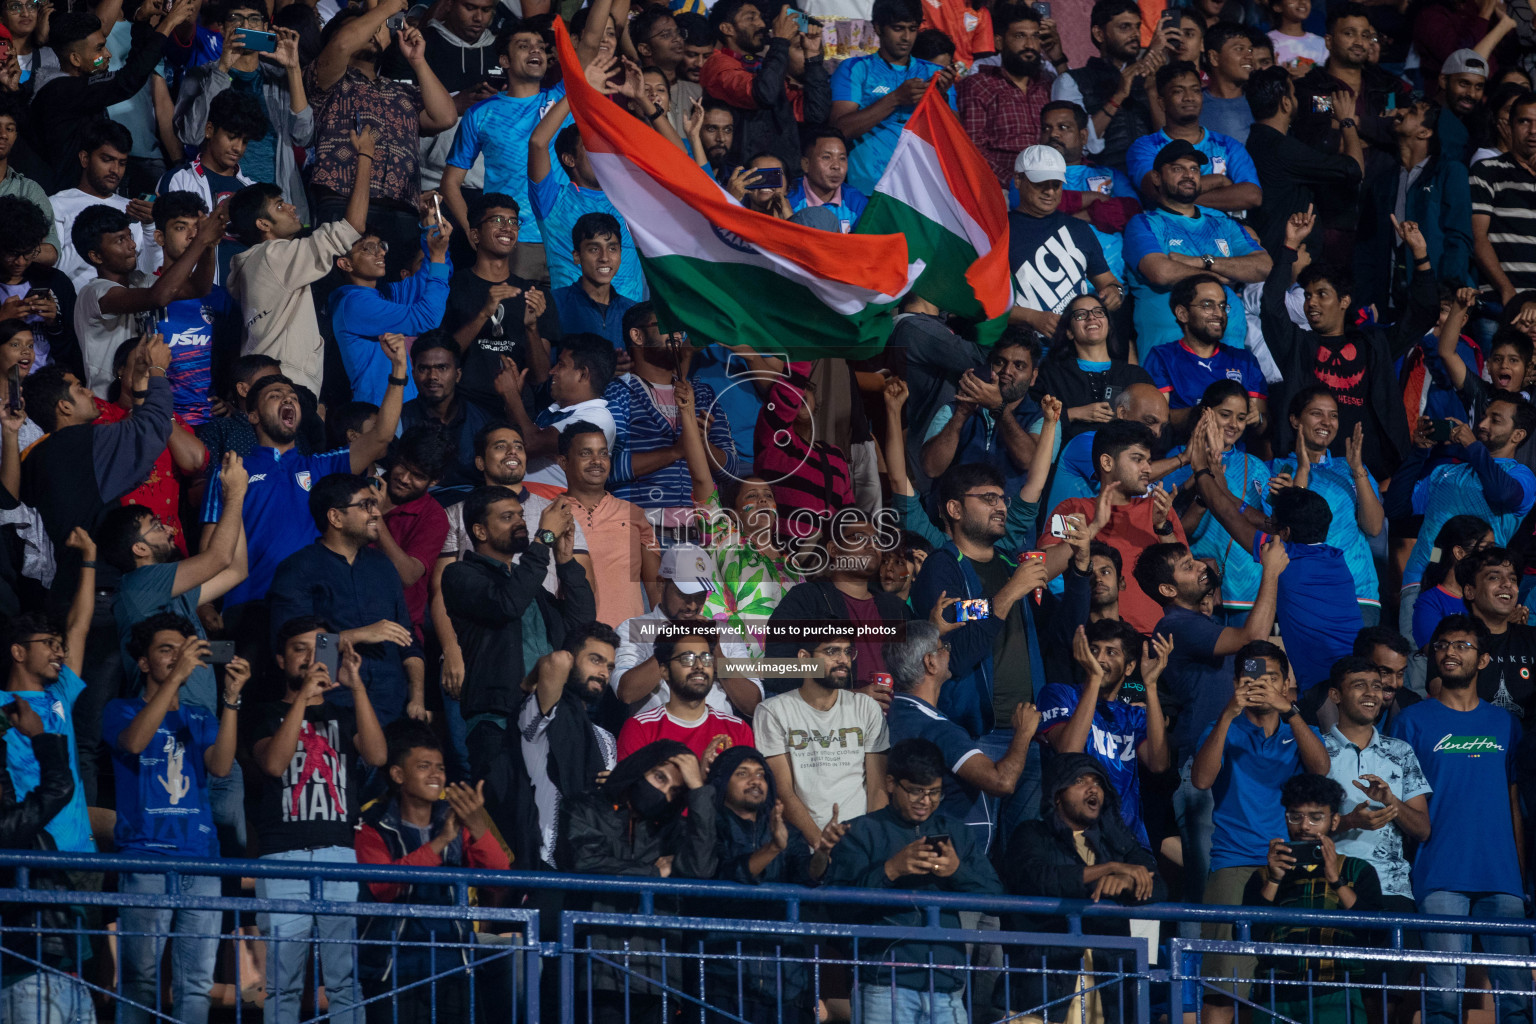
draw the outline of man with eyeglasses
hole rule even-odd
[[[1394,913],[1415,913],[1409,863],[1404,851],[1404,836],[1422,844],[1431,834],[1428,806],[1431,789],[1412,747],[1406,741],[1384,734],[1380,726],[1386,706],[1382,674],[1370,660],[1354,655],[1336,661],[1331,671],[1328,699],[1338,712],[1338,722],[1324,733],[1323,742],[1331,761],[1330,777],[1342,788],[1343,800],[1338,810],[1344,812],[1332,832],[1338,853],[1366,860],[1375,868],[1382,893],[1382,909]]]
[[[753,731],[748,723],[732,714],[709,707],[707,698],[713,686],[716,670],[714,646],[709,635],[683,635],[657,641],[654,656],[664,672],[669,688],[669,698],[661,706],[627,719],[619,732],[617,755],[620,761],[650,743],[661,739],[681,741],[698,757],[706,774],[720,752],[735,746],[753,746]]]
[[[1263,870],[1270,857],[1270,840],[1284,832],[1285,822],[1278,798],[1283,781],[1303,771],[1326,776],[1332,765],[1320,736],[1303,721],[1290,678],[1291,663],[1284,650],[1264,639],[1248,643],[1236,652],[1231,698],[1214,723],[1207,727],[1199,740],[1189,776],[1194,788],[1211,791],[1214,801],[1210,854],[1210,873],[1205,882],[1203,902],[1208,905],[1240,906],[1249,879]],[[1214,994],[1230,990],[1243,1000],[1257,963],[1251,956],[1207,956],[1203,969],[1209,985],[1206,1012],[1225,1013],[1231,1002]],[[1230,941],[1233,935],[1230,924],[1203,926],[1203,938]]]
[[[1523,731],[1517,718],[1480,698],[1476,684],[1480,672],[1490,664],[1488,632],[1480,621],[1470,616],[1448,615],[1436,627],[1430,643],[1431,675],[1439,677],[1440,687],[1433,697],[1401,712],[1391,731],[1413,748],[1433,793],[1429,803],[1430,835],[1415,855],[1411,878],[1419,911],[1425,915],[1482,919],[1525,919],[1525,851],[1523,819],[1516,777]],[[1451,964],[1426,965],[1426,1023],[1450,1024],[1462,1018],[1458,988],[1464,984],[1463,969]],[[1531,982],[1528,969],[1496,966],[1487,969],[1500,1021],[1530,1022],[1530,1003],[1522,994]],[[1478,935],[1481,951],[1491,954],[1528,956],[1529,942],[1523,935]],[[1423,935],[1425,949],[1465,954],[1471,950],[1472,935],[1428,932]]]
[[[1176,430],[1185,427],[1208,387],[1219,380],[1236,380],[1247,391],[1250,405],[1249,423],[1255,436],[1266,434],[1268,386],[1256,358],[1245,349],[1222,343],[1232,311],[1220,278],[1209,274],[1199,274],[1179,280],[1169,292],[1168,304],[1183,335],[1173,345],[1158,345],[1145,354],[1143,365],[1161,392],[1168,396],[1171,423]]]
[[[381,724],[388,725],[403,713],[416,720],[431,721],[424,703],[424,664],[399,574],[391,560],[376,546],[383,523],[377,491],[369,477],[339,472],[316,480],[309,494],[308,508],[321,537],[283,560],[274,574],[268,596],[274,641],[282,624],[301,617],[322,617],[362,656],[361,677]]]

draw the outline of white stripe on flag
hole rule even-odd
[[[967,239],[979,255],[988,252],[993,248],[993,241],[950,192],[936,150],[913,131],[903,131],[896,149],[876,189],[877,193],[883,193],[911,207],[924,217],[939,224],[952,233]]]

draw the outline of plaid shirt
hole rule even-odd
[[[1267,876],[1265,868],[1258,868],[1246,885],[1243,903],[1250,906],[1271,906],[1284,909],[1343,911],[1336,886],[1327,882],[1320,869],[1309,871],[1292,870],[1282,881],[1272,903],[1264,899],[1262,893]],[[1291,957],[1267,957],[1260,960],[1258,979],[1286,980],[1309,977],[1316,982],[1339,982],[1351,973],[1358,978],[1366,969],[1359,961],[1339,959],[1311,959]],[[1256,941],[1278,944],[1321,945],[1344,947],[1366,945],[1365,936],[1351,929],[1326,926],[1277,924],[1254,929],[1253,936]],[[1358,858],[1341,856],[1339,884],[1351,886],[1357,900],[1350,910],[1363,913],[1380,910],[1380,886],[1375,870],[1369,863]],[[1279,988],[1277,999],[1301,998],[1301,989]]]
[[[1051,78],[1043,71],[1030,81],[1027,93],[1021,91],[999,66],[984,66],[961,81],[957,89],[960,117],[965,130],[981,152],[1004,187],[1012,181],[1014,162],[1020,151],[1039,142],[1041,109],[1050,101]]]

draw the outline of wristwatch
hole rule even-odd
[[[1212,270],[1214,265],[1214,257],[1208,254],[1201,256],[1205,271],[1209,271]]]
[[[221,696],[221,705],[231,710],[240,711],[243,704],[243,695],[240,695],[233,703]]]
[[[1289,710],[1282,715],[1283,719],[1288,720],[1296,717],[1300,717],[1302,713],[1297,703],[1292,702]]]
[[[541,529],[535,534],[535,539],[544,545],[552,547],[556,540],[556,535],[553,531],[546,529]]]
[[[1165,521],[1159,526],[1154,526],[1154,533],[1160,536],[1166,536],[1172,534],[1174,530],[1171,519]]]

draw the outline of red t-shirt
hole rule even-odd
[[[875,630],[864,630],[854,642],[857,658],[853,666],[852,674],[855,686],[870,682],[873,673],[887,673],[882,650],[884,640]],[[878,626],[885,622],[874,599],[860,600],[841,594],[848,611],[850,621],[857,625]]]
[[[1141,552],[1156,543],[1177,542],[1188,546],[1188,541],[1178,516],[1170,512],[1169,521],[1174,527],[1173,533],[1167,537],[1158,536],[1153,529],[1153,499],[1137,498],[1113,508],[1110,521],[1097,537],[1120,552],[1124,566],[1123,579],[1126,586],[1119,598],[1120,617],[1140,633],[1151,634],[1163,615],[1163,607],[1142,591],[1133,575],[1133,568]],[[1053,514],[1081,514],[1089,522],[1095,515],[1097,498],[1069,498],[1053,509]],[[1063,542],[1047,531],[1039,540],[1042,549]]]
[[[150,474],[140,485],[120,499],[119,505],[138,505],[147,508],[165,524],[175,530],[174,542],[182,556],[189,554],[179,513],[182,479],[167,445],[158,457]],[[94,398],[98,414],[96,422],[105,424],[118,422],[130,415],[117,404]],[[202,466],[184,479],[196,479],[207,466],[208,458],[205,452]],[[174,419],[176,427],[190,432],[190,428],[179,414]]]
[[[681,742],[694,752],[706,767],[718,753],[735,745],[753,746],[754,742],[751,727],[743,719],[708,708],[703,718],[693,723],[683,722],[670,715],[664,705],[632,717],[623,724],[617,740],[617,758],[621,760],[655,740],[668,739]]]

